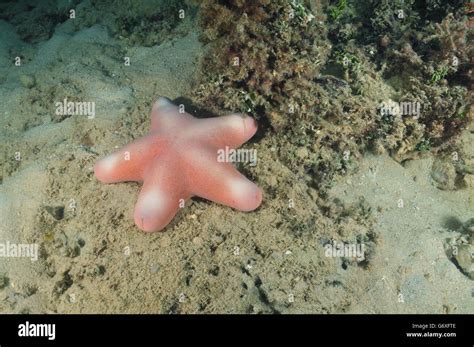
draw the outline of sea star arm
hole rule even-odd
[[[226,146],[233,148],[239,147],[250,139],[257,131],[257,122],[252,118],[243,114],[233,114],[214,118],[200,119],[193,130],[194,136],[201,139],[206,138],[211,139],[217,143],[222,149]]]
[[[114,183],[128,181],[142,181],[143,177],[143,170],[146,165],[146,163],[150,161],[152,157],[158,155],[164,147],[164,144],[160,143],[161,139],[155,136],[148,136],[137,140],[127,145],[97,162],[94,167],[95,176],[103,183]],[[153,141],[156,145],[152,147],[154,150],[150,152],[150,139],[153,139]]]
[[[178,173],[183,171],[171,155],[166,155],[154,159],[148,170],[144,174],[144,183],[135,206],[134,219],[137,226],[144,231],[149,232],[161,230],[171,221],[178,211],[180,207],[184,207],[184,202],[191,197]]]
[[[261,204],[262,198],[262,191],[252,182],[243,175],[230,163],[223,163],[217,162],[217,153],[209,151],[195,156],[193,160],[190,164],[186,173],[188,185],[192,194],[221,204],[226,205],[241,211],[251,211],[257,208]]]
[[[151,117],[151,125],[150,130],[151,132],[158,131],[167,131],[172,128],[176,127],[180,127],[182,128],[190,123],[196,122],[196,119],[184,111],[180,113],[179,107],[173,104],[168,98],[160,97],[154,104],[152,108]]]

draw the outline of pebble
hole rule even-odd
[[[470,245],[460,245],[457,254],[454,256],[458,264],[463,270],[467,275],[470,279],[474,279],[474,265],[472,257],[472,254],[474,254],[474,246]]]
[[[436,183],[438,188],[444,190],[453,190],[455,187],[456,171],[454,165],[451,163],[446,161],[436,160],[433,164],[431,174],[431,176]]]
[[[45,210],[55,219],[58,220],[60,220],[64,218],[64,206],[45,206]]]

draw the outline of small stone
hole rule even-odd
[[[454,257],[456,260],[458,265],[470,279],[474,279],[474,265],[473,261],[474,247],[471,245],[460,245],[457,253]]]
[[[83,248],[85,245],[85,241],[83,239],[79,238],[77,241],[77,245],[81,248]]]
[[[37,293],[38,289],[35,285],[34,285],[29,284],[24,287],[24,291],[26,295],[27,296],[31,296]]]
[[[384,35],[384,36],[380,38],[380,45],[383,47],[387,47],[390,43],[390,38],[386,35]]]
[[[20,81],[22,85],[26,88],[30,89],[34,87],[36,85],[36,81],[34,76],[30,75],[21,75],[20,77]]]
[[[101,265],[99,265],[95,267],[93,274],[95,276],[101,276],[105,274],[106,270],[105,266]]]
[[[60,220],[64,218],[64,206],[45,206],[45,210],[55,219],[58,220]]]
[[[436,186],[440,189],[445,190],[455,190],[455,182],[457,174],[455,168],[453,164],[449,162],[440,160],[435,160],[432,167],[431,175],[432,179],[436,182]]]

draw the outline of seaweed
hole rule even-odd
[[[314,87],[311,83],[318,75],[321,67],[326,60],[329,48],[324,40],[325,34],[324,27],[319,24],[310,11],[303,3],[295,1],[234,1],[220,2],[211,0],[202,2],[200,10],[199,22],[203,29],[202,40],[212,43],[209,52],[204,59],[202,67],[201,86],[197,92],[198,100],[227,109],[248,111],[248,96],[252,95],[253,109],[257,118],[266,117],[274,129],[284,129],[293,119],[286,114],[298,113],[302,118],[310,119],[314,111]]]
[[[198,18],[202,30],[201,39],[210,46],[202,60],[199,81],[194,97],[197,102],[215,112],[226,110],[248,112],[271,127],[264,128],[286,149],[279,152],[280,159],[299,176],[311,175],[313,185],[323,196],[326,189],[331,187],[336,176],[342,175],[355,166],[352,161],[368,149],[387,150],[398,161],[409,159],[418,153],[435,150],[457,135],[470,120],[467,116],[473,96],[467,92],[472,85],[471,59],[473,50],[467,43],[473,31],[468,27],[461,1],[454,1],[443,7],[438,0],[400,0],[370,0],[362,2],[353,0],[321,1],[285,1],[208,0],[201,2]],[[381,105],[388,102],[417,106],[420,114],[380,114]],[[343,160],[344,153],[350,153],[350,160]]]

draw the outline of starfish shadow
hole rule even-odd
[[[176,105],[184,105],[186,112],[192,115],[197,118],[219,117],[219,115],[212,112],[207,109],[196,106],[195,106],[191,100],[185,97],[179,97],[171,101]]]

